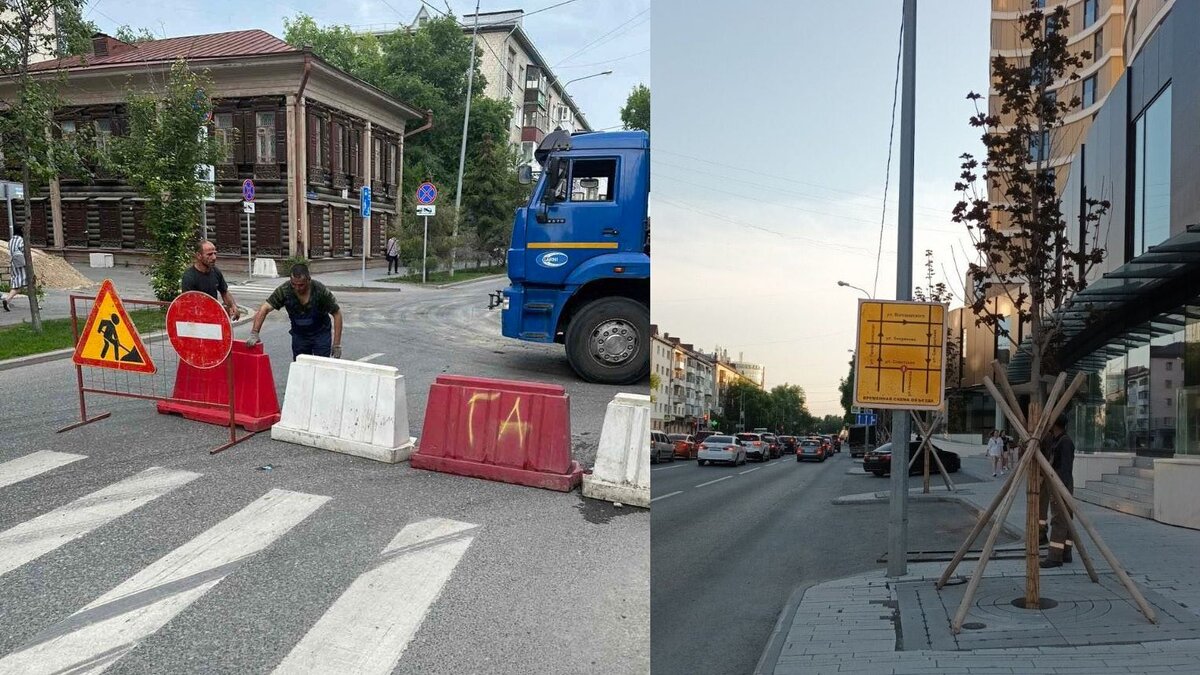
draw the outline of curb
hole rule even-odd
[[[0,371],[4,371],[72,357],[76,348],[72,347],[59,350],[4,360],[0,360]],[[159,341],[167,337],[166,330],[142,336],[143,343],[147,344]],[[233,322],[232,326],[236,327],[251,322],[254,317],[254,312],[249,312],[245,317]]]
[[[756,665],[752,675],[772,675],[787,637],[791,624],[807,590],[824,582],[814,582],[799,586],[793,591],[782,609],[771,634]]]

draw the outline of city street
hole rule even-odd
[[[321,672],[390,673],[645,672],[649,671],[650,513],[560,493],[424,471],[273,441],[265,432],[216,456],[207,453],[228,435],[219,427],[157,414],[151,401],[88,395],[89,414],[112,411],[111,418],[57,435],[54,430],[78,420],[74,367],[65,359],[2,372],[0,425],[5,431],[0,466],[0,673],[84,671],[122,673],[196,672],[237,673],[293,672],[300,663]],[[344,358],[396,366],[406,379],[411,434],[420,437],[428,386],[439,373],[450,373],[564,384],[570,394],[574,459],[592,464],[607,402],[616,392],[645,390],[585,384],[569,370],[561,346],[528,344],[499,336],[499,313],[487,311],[487,293],[506,284],[492,279],[444,289],[398,286],[399,290],[335,291],[345,317]],[[285,315],[272,313],[261,333],[282,401],[291,354]],[[231,287],[240,305],[256,308],[282,279]],[[395,669],[378,667],[389,649],[404,651]],[[249,325],[235,328],[235,339],[247,337]]]
[[[884,567],[877,561],[887,548],[887,502],[837,507],[830,502],[839,496],[887,489],[888,481],[868,474],[844,450],[823,463],[798,463],[790,454],[763,464],[751,463],[738,467],[697,465],[696,461],[678,461],[652,468],[653,527],[652,604],[652,646],[656,673],[752,673],[792,593],[826,580]],[[910,550],[954,549],[974,522],[971,512],[958,505],[938,502],[909,502]],[[963,473],[955,475],[956,483],[971,480]]]

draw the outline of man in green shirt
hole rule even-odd
[[[291,323],[293,361],[300,353],[341,359],[342,314],[334,296],[321,282],[312,280],[307,265],[298,264],[291,267],[290,280],[277,288],[256,313],[251,334],[246,341],[247,348],[259,343],[259,332],[266,317],[271,311],[286,307]]]

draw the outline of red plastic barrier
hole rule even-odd
[[[280,407],[276,393],[269,357],[264,353],[262,343],[248,349],[243,341],[234,340],[231,353],[234,370],[234,398],[235,422],[248,431],[264,431],[280,420]],[[229,425],[227,363],[208,369],[197,369],[180,360],[172,400],[158,401],[157,406],[158,413],[179,414],[188,419],[221,425]],[[201,405],[194,402],[209,403],[213,405]]]
[[[556,385],[449,375],[440,375],[431,386],[419,448],[410,459],[412,467],[568,492],[582,481],[582,468],[571,458],[570,401],[563,387]]]

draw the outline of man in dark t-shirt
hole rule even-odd
[[[201,240],[196,247],[194,264],[185,271],[182,278],[181,286],[183,291],[199,291],[209,295],[215,299],[224,301],[225,308],[231,319],[235,321],[240,314],[236,303],[221,272],[216,266],[216,246],[207,240]]]
[[[312,279],[307,266],[302,263],[292,266],[289,280],[277,288],[256,313],[250,337],[246,341],[246,347],[252,347],[259,342],[259,332],[267,316],[271,311],[286,308],[291,324],[293,360],[301,354],[341,358],[342,317],[339,306],[332,292],[320,282]]]
[[[1051,518],[1048,556],[1041,561],[1040,566],[1044,568],[1058,567],[1072,559],[1071,551],[1073,544],[1070,533],[1070,522],[1073,514],[1056,500],[1051,503]],[[1050,434],[1049,458],[1054,472],[1069,492],[1073,493],[1073,467],[1075,448],[1073,441],[1066,432],[1068,421],[1066,415],[1062,414],[1052,424]],[[1043,482],[1042,489],[1053,489],[1049,484]]]

